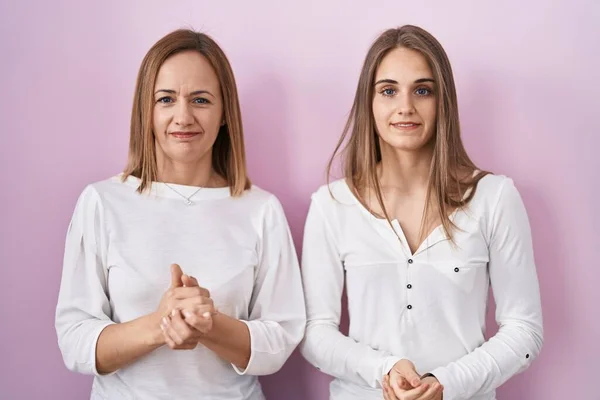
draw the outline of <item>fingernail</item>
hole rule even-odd
[[[183,315],[187,318],[189,318],[193,315],[192,314],[190,311],[186,310],[183,310],[185,311],[182,311]]]
[[[162,323],[164,326],[168,326],[168,322],[169,323],[167,318],[165,317],[163,317],[162,322]]]
[[[173,309],[175,310],[172,310],[171,314],[172,316],[176,316],[177,312],[177,310]]]
[[[211,315],[210,312],[205,312],[203,315],[203,317],[207,319],[210,318]]]
[[[164,324],[162,322],[160,325],[161,330],[164,332],[166,331],[166,328]]]

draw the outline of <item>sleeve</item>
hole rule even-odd
[[[302,260],[302,273],[307,309],[307,325],[305,337],[300,347],[302,353],[306,360],[323,372],[340,379],[375,388],[381,388],[382,379],[401,358],[384,351],[374,349],[369,346],[357,342],[341,333],[339,329],[344,281],[344,270],[337,244],[331,230],[324,217],[324,213],[313,196],[305,227]]]
[[[466,399],[494,390],[516,374],[525,370],[540,353],[543,342],[543,328],[540,293],[534,258],[531,234],[527,213],[519,193],[510,179],[506,179],[500,191],[499,197],[489,229],[489,267],[491,284],[496,304],[496,318],[500,331],[477,349],[454,362],[431,371],[444,386],[444,400]]]
[[[104,251],[106,243],[103,232],[103,215],[98,193],[89,185],[82,193],[79,198],[67,232],[62,276],[55,317],[55,325],[60,349],[65,365],[69,370],[86,374],[99,375],[96,366],[96,344],[102,330],[113,322],[110,317],[111,311],[107,294],[106,252]]]
[[[282,207],[278,200],[273,196],[267,206],[266,214],[263,222],[259,265],[257,271],[251,300],[248,321],[243,321],[250,331],[251,355],[247,367],[243,371],[233,366],[238,374],[259,375],[268,375],[277,372],[283,365],[304,336],[306,320],[304,299],[297,255],[287,221]]]

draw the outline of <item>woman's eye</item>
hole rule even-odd
[[[172,102],[174,100],[170,97],[166,96],[164,97],[162,97],[157,100],[157,103],[162,103],[167,104]]]
[[[193,103],[198,104],[207,104],[210,102],[205,98],[195,98],[193,101]]]
[[[396,91],[394,89],[390,88],[386,88],[382,90],[381,93],[382,94],[385,96],[392,96],[396,94]]]
[[[420,96],[426,96],[431,94],[433,92],[428,88],[420,88],[416,90],[416,94]]]

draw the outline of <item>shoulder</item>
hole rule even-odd
[[[317,203],[320,207],[324,208],[339,207],[355,205],[358,201],[352,192],[345,179],[340,179],[321,186],[312,194],[311,199],[313,203]]]
[[[278,208],[282,206],[278,198],[272,193],[256,185],[252,185],[249,189],[245,191],[242,195],[236,198],[231,198],[235,201],[257,210],[260,210],[268,208]]]
[[[121,185],[119,176],[117,175],[104,180],[98,181],[93,182],[86,185],[80,193],[78,199],[78,205],[94,206],[100,204],[103,196],[108,192],[115,190],[116,185]]]
[[[246,213],[254,218],[252,219],[263,221],[263,223],[272,224],[282,223],[286,221],[285,213],[282,204],[276,195],[256,185],[252,185],[242,196],[233,199],[233,201],[239,203]]]
[[[129,180],[122,181],[122,175],[118,174],[110,177],[106,179],[93,182],[86,185],[80,193],[76,205],[76,213],[102,212],[107,203],[109,203],[111,198],[118,194],[129,196],[136,193],[137,187],[137,183]]]
[[[96,227],[101,227],[104,221],[105,209],[103,198],[109,192],[114,189],[115,185],[123,184],[115,177],[87,184],[80,193],[77,199],[76,203],[69,226],[69,234],[82,234],[85,232],[95,232]]]
[[[512,178],[504,175],[495,175],[489,174],[480,180],[477,186],[476,192],[471,202],[470,207],[472,209],[478,210],[488,222],[493,224],[497,223],[499,218],[503,218],[513,214],[522,214],[522,217],[526,217],[525,207],[520,193]]]
[[[479,180],[475,193],[472,200],[472,204],[478,207],[482,207],[494,209],[502,199],[506,193],[513,194],[518,192],[513,181],[510,177],[503,175],[489,174]]]
[[[134,177],[129,177],[124,180],[122,174],[117,174],[106,179],[94,182],[87,185],[83,192],[86,193],[93,193],[101,199],[111,194],[119,192],[136,192],[140,181]]]

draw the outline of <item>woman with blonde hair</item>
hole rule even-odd
[[[439,42],[425,30],[411,25],[385,31],[372,45],[365,59],[347,126],[333,156],[344,146],[343,179],[322,187],[313,195],[306,224],[302,260],[302,272],[307,310],[307,332],[300,348],[307,361],[335,378],[330,387],[331,399],[353,399],[422,400],[495,399],[495,389],[516,374],[526,369],[541,351],[543,336],[541,305],[528,218],[520,196],[511,179],[479,170],[471,161],[461,141],[455,85],[448,57]],[[484,335],[489,284],[494,295],[499,332],[486,342]],[[340,333],[339,326],[344,285],[347,293],[350,324],[348,337]]]
[[[285,216],[279,201],[271,194],[251,184],[246,171],[242,123],[234,75],[225,54],[209,36],[188,30],[177,30],[160,39],[147,53],[139,70],[132,112],[129,159],[125,173],[87,186],[79,198],[67,234],[62,279],[56,314],[58,341],[66,366],[73,371],[95,375],[91,399],[264,399],[257,376],[277,372],[303,337],[305,312],[298,262]]]

